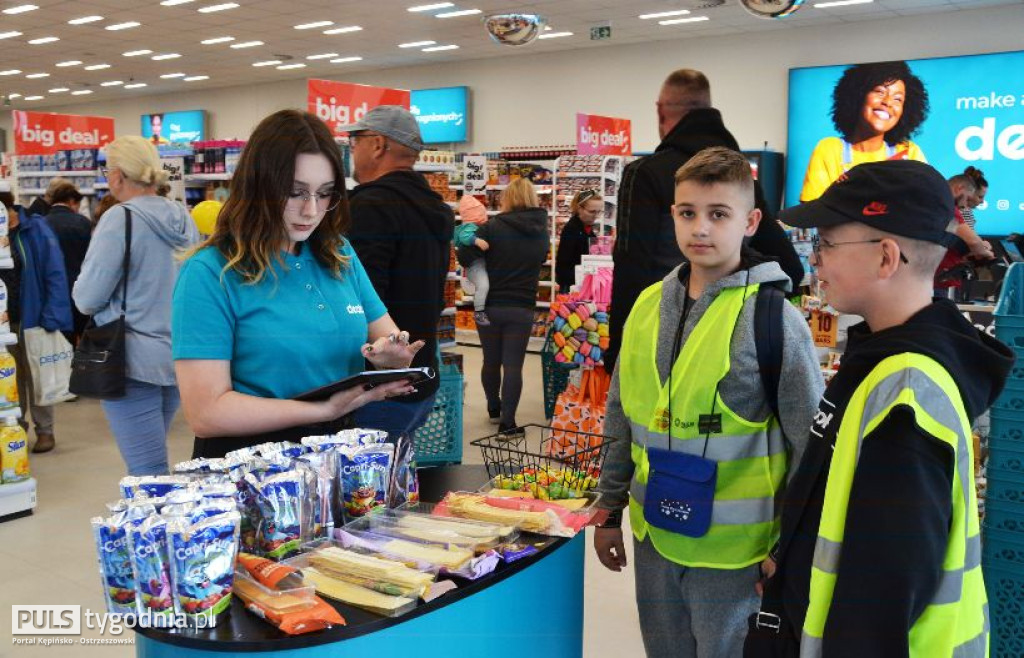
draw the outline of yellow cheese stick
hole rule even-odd
[[[305,567],[302,571],[305,578],[315,586],[317,592],[325,596],[348,604],[375,612],[390,613],[414,603],[414,599],[387,595],[369,589],[327,576],[313,567]]]

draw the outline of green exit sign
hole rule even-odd
[[[602,25],[600,26],[595,26],[590,28],[590,39],[595,41],[611,39],[612,31],[611,25]]]

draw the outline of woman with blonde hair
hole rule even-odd
[[[489,325],[478,327],[483,352],[482,381],[491,421],[498,424],[500,433],[514,434],[517,424],[515,419],[522,388],[522,369],[533,323],[541,265],[548,257],[550,245],[548,212],[540,206],[533,184],[529,180],[521,178],[511,182],[501,195],[501,212],[478,229],[476,236],[488,245],[486,261],[490,287],[486,308]]]
[[[364,370],[366,360],[378,368],[407,368],[424,341],[409,342],[408,332],[397,329],[345,235],[350,223],[341,155],[327,126],[312,114],[284,109],[265,118],[252,133],[233,176],[231,194],[220,211],[212,235],[186,260],[173,295],[173,354],[186,419],[195,434],[193,457],[217,457],[236,449],[268,441],[297,440],[308,435],[332,433],[351,425],[350,413],[367,403],[414,392],[407,381],[346,389],[320,401],[301,401],[292,398]]]
[[[102,222],[96,227],[72,295],[78,309],[100,326],[125,315],[126,391],[124,397],[101,402],[129,475],[168,473],[166,434],[180,403],[171,356],[171,295],[181,266],[177,254],[198,242],[198,231],[184,207],[156,194],[156,190],[167,178],[155,147],[141,136],[123,136],[105,146],[107,158],[106,174],[112,195],[120,202],[105,213]],[[124,269],[126,244],[130,244],[126,279]]]

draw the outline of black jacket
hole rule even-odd
[[[674,201],[674,175],[693,155],[706,148],[718,146],[739,150],[738,143],[724,125],[719,110],[710,108],[690,110],[663,140],[654,153],[631,163],[624,171],[618,198],[617,235],[613,256],[615,265],[610,322],[610,348],[605,354],[606,368],[614,367],[623,327],[635,300],[645,288],[659,281],[685,259],[676,242],[670,208]],[[756,203],[764,215],[758,230],[749,243],[751,247],[777,261],[797,289],[803,277],[803,268],[793,246],[765,204],[760,185],[755,184]]]
[[[550,245],[548,230],[548,212],[541,207],[502,213],[491,218],[477,230],[477,237],[489,242],[489,248],[485,253],[490,286],[486,306],[535,308],[541,266],[547,258]]]
[[[559,287],[559,292],[567,293],[575,281],[575,266],[580,264],[583,255],[589,254],[589,250],[595,236],[593,232],[587,232],[585,226],[578,216],[573,215],[565,224],[560,235],[555,262],[555,269],[556,281]]]
[[[92,236],[92,225],[87,218],[64,205],[52,205],[46,217],[47,221],[57,238],[63,255],[69,291],[72,290],[80,272]],[[89,317],[82,314],[73,303],[71,307],[73,318],[74,331],[79,333],[84,330]]]
[[[864,438],[851,489],[839,569],[824,637],[823,655],[831,657],[904,657],[909,655],[908,633],[931,599],[940,580],[952,514],[953,450],[919,426],[910,407],[898,405]],[[782,613],[782,632],[778,635],[749,634],[744,653],[746,657],[796,656],[809,599],[810,573],[836,435],[852,393],[879,362],[895,354],[911,352],[934,358],[954,377],[972,422],[998,397],[1014,359],[1012,350],[967,323],[953,303],[942,299],[928,306],[901,325],[872,334],[864,323],[849,330],[849,345],[840,370],[825,391],[804,457],[785,494],[776,576],[767,583],[762,609]]]
[[[348,237],[383,303],[399,328],[409,332],[412,340],[425,340],[426,344],[413,359],[413,367],[437,367],[437,327],[444,304],[444,289],[450,262],[450,248],[454,227],[454,213],[438,194],[431,189],[422,175],[413,171],[395,171],[353,189],[349,198],[352,223]],[[436,378],[429,383],[421,384],[418,393],[402,398],[411,401],[421,400],[437,390],[440,381]]]

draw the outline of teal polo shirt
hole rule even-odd
[[[184,262],[173,293],[172,318],[172,352],[174,360],[230,360],[233,390],[264,398],[289,398],[364,370],[364,359],[360,351],[368,336],[368,324],[383,317],[387,312],[352,247],[346,242],[340,252],[350,259],[339,280],[317,262],[304,242],[298,255],[282,252],[283,264],[274,259],[270,269],[258,284],[247,284],[235,270],[223,271],[227,259],[214,247],[206,247]]]

